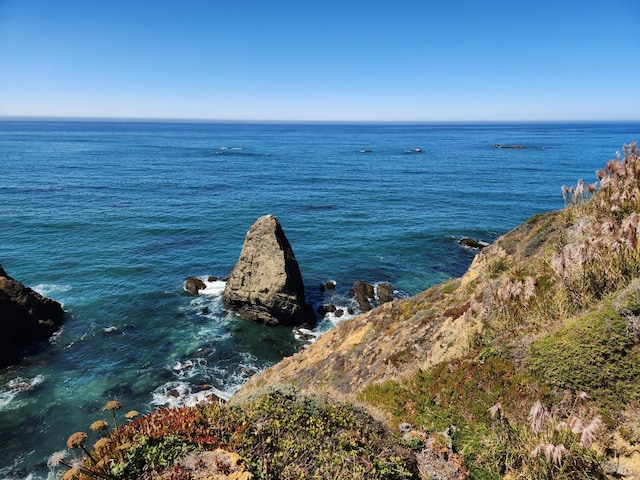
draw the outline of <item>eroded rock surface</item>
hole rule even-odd
[[[246,235],[240,256],[226,284],[222,299],[225,306],[247,319],[267,324],[297,326],[315,323],[315,312],[306,302],[302,276],[292,248],[278,220],[272,215],[264,215],[255,222]]]

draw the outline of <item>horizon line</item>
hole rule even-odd
[[[640,123],[640,119],[539,119],[514,119],[472,120],[468,119],[452,120],[343,120],[261,119],[213,119],[178,117],[128,117],[106,116],[46,116],[24,115],[0,115],[0,122],[13,121],[39,121],[98,122],[167,123],[228,123],[251,124],[474,124],[527,123],[548,123],[552,124],[573,123]]]

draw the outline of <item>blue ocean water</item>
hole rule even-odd
[[[639,123],[435,124],[266,124],[1,121],[0,132],[0,263],[13,278],[64,304],[67,316],[62,332],[17,365],[0,372],[0,478],[47,478],[46,457],[65,446],[67,436],[106,416],[100,411],[107,400],[118,399],[126,410],[149,412],[158,407],[180,404],[211,391],[228,397],[251,375],[302,347],[291,329],[256,326],[224,310],[219,300],[224,283],[211,281],[205,293],[193,298],[182,290],[186,276],[227,276],[237,259],[246,231],[258,217],[271,212],[279,219],[296,254],[311,302],[355,306],[347,291],[355,280],[393,283],[399,296],[416,294],[434,284],[464,272],[475,254],[455,243],[463,235],[490,242],[534,214],[562,207],[561,185],[595,180],[595,173],[626,144],[640,137]],[[318,286],[331,278],[339,287],[327,297]],[[331,327],[336,318],[319,318],[318,331]],[[494,144],[526,146],[521,149],[492,148]]]

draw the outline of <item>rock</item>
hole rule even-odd
[[[380,305],[381,304],[393,301],[392,295],[395,289],[392,284],[386,283],[382,283],[377,285],[377,294]]]
[[[512,149],[521,149],[526,148],[526,146],[519,144],[511,145],[507,145],[495,144],[494,143],[493,148]]]
[[[372,285],[358,280],[359,281],[354,282],[353,290],[355,299],[359,306],[360,310],[364,312],[369,311],[373,308],[369,300],[370,299],[374,298],[374,289]]]
[[[321,315],[324,315],[328,313],[332,313],[336,311],[336,306],[332,304],[328,304],[330,305],[323,305],[317,308],[317,313]]]
[[[480,250],[486,247],[487,245],[476,240],[468,237],[463,237],[457,242],[462,246]]]
[[[321,291],[328,291],[335,290],[336,286],[336,282],[332,280],[329,280],[322,284],[320,288]]]
[[[17,360],[22,350],[39,342],[48,340],[57,330],[61,322],[64,313],[61,305],[56,301],[46,298],[9,276],[0,265],[0,331],[0,367],[8,365]]]
[[[306,304],[303,281],[295,255],[277,219],[272,215],[264,215],[255,222],[246,235],[239,259],[236,263],[226,284],[222,299],[224,305],[246,319],[272,325],[296,326],[315,323],[315,314],[312,307]]]
[[[196,277],[190,276],[185,279],[184,289],[190,294],[193,295],[198,295],[199,291],[206,288],[205,282]]]

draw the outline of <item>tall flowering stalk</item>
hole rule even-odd
[[[526,426],[518,422],[509,422],[505,420],[502,404],[498,403],[491,408],[489,412],[492,418],[500,420],[500,426],[494,427],[501,430],[507,428],[510,434],[502,437],[504,441],[508,440],[509,445],[503,445],[512,453],[506,457],[513,458],[512,465],[505,465],[507,469],[512,467],[522,471],[529,479],[567,479],[600,478],[602,471],[601,459],[592,447],[602,436],[606,428],[599,415],[587,420],[577,413],[581,404],[589,397],[580,392],[574,401],[572,410],[566,418],[558,418],[540,400],[536,401],[530,410]]]

